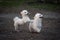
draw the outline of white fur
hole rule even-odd
[[[21,12],[22,18],[16,17],[13,19],[14,23],[15,31],[18,31],[18,25],[23,25],[25,23],[30,21],[30,19],[27,14],[28,14],[28,11],[26,10],[24,10]]]
[[[39,13],[37,13],[36,15],[35,13],[34,19],[30,21],[29,26],[30,33],[32,30],[32,28],[34,32],[40,32],[42,25],[42,18],[38,18],[41,17],[43,17],[43,15]]]

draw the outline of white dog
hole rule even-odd
[[[32,28],[34,32],[40,32],[42,25],[42,18],[40,18],[44,16],[40,13],[36,13],[38,14],[35,14],[34,19],[30,21],[29,26],[30,33],[32,30]]]
[[[26,10],[24,10],[21,12],[22,18],[16,17],[13,19],[14,23],[15,31],[20,31],[18,29],[18,25],[23,25],[25,23],[30,21],[30,19],[27,14],[28,14],[28,11]]]

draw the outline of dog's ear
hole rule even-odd
[[[21,11],[20,14],[23,14],[23,11]]]

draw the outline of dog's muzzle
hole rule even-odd
[[[44,17],[40,17],[38,18],[42,18]]]

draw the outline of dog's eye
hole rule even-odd
[[[26,12],[25,11],[25,13],[26,13]]]

